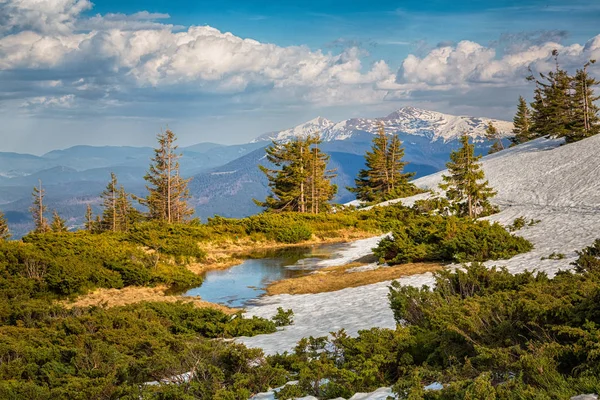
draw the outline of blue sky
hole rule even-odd
[[[532,89],[523,79],[528,69],[541,72],[551,67],[550,52],[558,47],[563,65],[572,70],[590,58],[600,57],[600,3],[592,1],[340,1],[269,1],[97,0],[93,4],[86,0],[4,0],[0,5],[0,113],[4,150],[37,153],[78,144],[152,145],[155,133],[167,124],[179,135],[182,145],[205,141],[243,143],[264,132],[287,128],[320,115],[336,120],[357,116],[383,116],[406,104],[444,112],[510,119],[518,94],[529,95]]]

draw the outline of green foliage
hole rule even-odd
[[[556,63],[556,69],[545,74],[540,72],[539,78],[529,75],[528,80],[535,81],[534,99],[532,103],[531,130],[530,138],[543,136],[564,137],[567,143],[574,142],[599,133],[600,129],[600,118],[598,114],[600,109],[595,103],[599,97],[594,94],[594,89],[600,82],[588,74],[587,68],[595,63],[595,59],[585,63],[583,69],[579,69],[574,76],[568,74],[566,70],[560,68],[558,61],[558,51],[554,49],[553,53]]]
[[[279,327],[288,326],[293,324],[293,316],[294,314],[292,309],[285,310],[281,307],[278,307],[276,315],[272,317],[272,319],[276,326]]]
[[[511,235],[497,223],[491,224],[487,221],[480,221],[461,218],[453,216],[445,217],[439,215],[427,216],[409,214],[393,231],[392,238],[388,237],[381,240],[374,252],[382,262],[397,264],[411,262],[434,261],[462,262],[475,261],[484,261],[492,259],[505,259],[529,250],[533,247],[529,242],[522,238]]]
[[[478,263],[452,271],[446,270],[435,274],[435,286],[419,288],[393,283],[388,297],[398,325],[395,330],[375,329],[359,332],[358,337],[350,337],[343,331],[333,334],[331,338],[310,338],[300,341],[294,353],[269,357],[268,363],[288,369],[299,384],[286,386],[277,397],[284,398],[312,395],[321,398],[349,397],[358,392],[367,392],[390,385],[401,399],[451,400],[458,399],[567,399],[580,393],[597,393],[600,389],[600,361],[597,350],[600,346],[600,240],[582,252],[576,264],[582,273],[559,272],[552,280],[542,273],[536,275],[530,272],[512,275],[505,269],[488,268]],[[441,390],[424,390],[434,382],[439,382]]]
[[[500,134],[496,127],[491,123],[487,126],[485,134],[487,139],[493,142],[493,145],[489,148],[488,154],[493,154],[502,150],[504,150],[504,146],[501,139]]]
[[[553,252],[547,257],[541,257],[541,260],[547,260],[545,259],[556,260],[561,260],[565,258],[566,256],[564,255],[566,254]]]
[[[445,190],[447,199],[451,202],[457,214],[461,216],[468,216],[471,218],[492,214],[494,210],[488,200],[496,194],[485,179],[485,175],[479,162],[481,156],[476,156],[474,150],[474,145],[469,142],[469,137],[465,135],[461,139],[462,147],[450,154],[450,162],[446,164],[448,169],[449,175],[442,175],[443,183],[439,185],[441,189]]]
[[[365,155],[365,162],[366,168],[361,170],[355,182],[355,188],[347,188],[352,192],[356,193],[357,200],[373,203],[391,199],[410,196],[422,192],[414,185],[408,181],[414,176],[414,173],[404,173],[404,168],[408,163],[403,161],[404,153],[404,149],[398,135],[393,135],[390,139],[385,133],[384,127],[382,125],[379,130],[379,134],[374,136],[371,151],[367,151]]]
[[[261,165],[260,170],[268,177],[271,194],[263,201],[254,200],[256,204],[268,210],[307,213],[314,214],[331,210],[330,202],[337,192],[337,186],[330,183],[335,176],[335,170],[328,170],[327,166],[330,157],[319,149],[322,140],[317,136],[302,139],[298,138],[285,143],[274,142],[266,150],[267,160],[276,168],[274,169]]]
[[[527,142],[533,138],[533,135],[531,131],[531,111],[528,106],[524,98],[520,96],[516,114],[513,120],[513,130],[514,136],[510,139],[513,145],[516,145]]]
[[[312,231],[307,225],[303,224],[296,224],[291,226],[283,228],[278,232],[276,238],[278,242],[290,244],[298,243],[304,241],[309,240],[312,236]]]

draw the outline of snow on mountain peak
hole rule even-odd
[[[512,122],[486,118],[463,116],[456,116],[407,106],[397,110],[385,117],[377,118],[354,118],[335,123],[323,117],[319,117],[290,129],[265,134],[257,138],[254,142],[271,140],[284,141],[297,137],[305,137],[318,133],[324,141],[345,140],[351,137],[358,132],[377,133],[382,125],[387,133],[401,133],[426,137],[433,141],[441,140],[445,142],[458,139],[462,135],[466,134],[474,138],[483,138],[487,127],[491,122],[495,126],[503,137],[511,136],[513,126]]]

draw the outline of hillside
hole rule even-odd
[[[600,170],[600,159],[596,156],[600,150],[600,135],[576,143],[562,146],[562,140],[539,139],[483,158],[483,167],[491,184],[499,193],[492,201],[499,205],[502,211],[488,219],[509,225],[518,217],[524,217],[528,222],[532,219],[540,221],[519,230],[518,234],[534,243],[534,250],[505,261],[488,262],[487,266],[496,265],[505,266],[512,272],[535,269],[552,275],[559,269],[567,269],[576,257],[576,252],[600,237],[600,180],[597,175]],[[345,289],[337,292],[303,295],[277,295],[263,298],[258,305],[249,309],[249,315],[270,315],[279,307],[294,309],[296,324],[272,335],[243,339],[245,345],[263,347],[269,353],[291,349],[300,338],[308,336],[321,336],[342,328],[353,334],[375,326],[393,328],[395,323],[387,301],[389,281],[353,289]],[[341,265],[370,253],[374,244],[372,240],[355,243],[351,251],[352,258],[342,253],[338,259]],[[425,189],[437,187],[443,173],[437,173],[415,180],[416,184]],[[432,283],[432,276],[428,274],[407,277],[400,280],[402,284],[419,286]],[[564,254],[564,259],[547,259],[552,253]],[[320,304],[318,315],[314,311],[314,304]],[[403,199],[408,203],[415,199]]]

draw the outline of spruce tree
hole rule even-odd
[[[10,232],[9,227],[4,214],[0,210],[0,240],[9,240],[11,236]]]
[[[486,129],[485,134],[488,141],[493,141],[493,145],[489,148],[488,154],[492,154],[504,150],[504,146],[501,139],[500,135],[496,127],[490,122]]]
[[[443,182],[439,187],[446,191],[446,197],[456,208],[459,215],[472,218],[476,218],[483,213],[487,213],[492,209],[488,200],[496,194],[485,179],[484,173],[479,162],[482,156],[476,156],[474,150],[474,145],[469,142],[469,137],[465,135],[461,139],[461,148],[455,151],[450,154],[450,161],[446,165],[448,169],[449,175],[442,175]]]
[[[417,193],[418,189],[408,181],[415,175],[412,173],[404,173],[403,170],[408,163],[403,161],[404,153],[404,149],[398,135],[392,135],[390,139],[385,133],[383,125],[381,125],[378,134],[373,138],[372,143],[371,151],[367,151],[365,155],[365,169],[360,170],[358,176],[355,180],[355,188],[348,188],[350,191],[355,193],[358,200],[369,202],[377,202],[393,198],[404,197]]]
[[[34,221],[34,233],[41,233],[46,232],[50,229],[47,220],[44,215],[48,207],[44,203],[45,193],[45,189],[43,189],[42,182],[43,181],[39,180],[39,186],[34,188],[32,194],[33,200],[33,204],[30,208],[31,213]]]
[[[316,213],[330,210],[330,202],[337,192],[337,187],[330,182],[335,175],[335,171],[326,168],[330,157],[320,150],[319,145],[322,141],[317,137],[309,137],[305,139],[297,139],[284,143],[273,142],[266,150],[267,160],[276,168],[269,168],[262,165],[258,167],[267,177],[271,191],[268,197],[263,201],[254,200],[256,204],[268,210],[281,211],[294,211],[304,213]]]
[[[182,155],[177,152],[176,137],[174,133],[168,129],[156,135],[159,147],[154,150],[155,155],[152,159],[148,172],[144,178],[147,182],[148,196],[140,202],[148,208],[150,219],[171,223],[186,222],[194,212],[187,203],[190,197],[187,185],[191,179],[183,179],[179,173],[179,159]]]
[[[89,232],[91,232],[95,230],[95,226],[93,213],[92,208],[90,204],[88,204],[86,209],[85,220],[85,226],[84,224],[85,229]]]
[[[531,105],[532,107],[532,131],[535,132],[535,137],[545,136],[562,137],[567,137],[570,133],[570,127],[572,119],[573,110],[572,103],[572,77],[564,70],[560,68],[558,61],[558,53],[555,49],[552,53],[556,62],[555,70],[546,74],[540,73],[539,80],[529,75],[528,80],[534,80],[536,84],[536,88],[534,92],[534,100]]]
[[[574,92],[573,97],[574,110],[570,133],[566,140],[570,142],[577,141],[600,133],[600,127],[599,108],[595,103],[600,97],[595,95],[593,87],[600,84],[600,81],[590,76],[586,68],[595,63],[595,60],[591,60],[583,66],[585,67],[577,71],[573,79]]]
[[[520,96],[516,114],[513,120],[513,126],[514,124],[513,132],[514,136],[510,138],[512,144],[516,145],[527,142],[532,139],[531,124],[531,112],[524,98]]]
[[[52,232],[68,232],[68,228],[67,228],[65,220],[61,218],[57,211],[56,210],[53,212],[53,216],[50,228]]]

